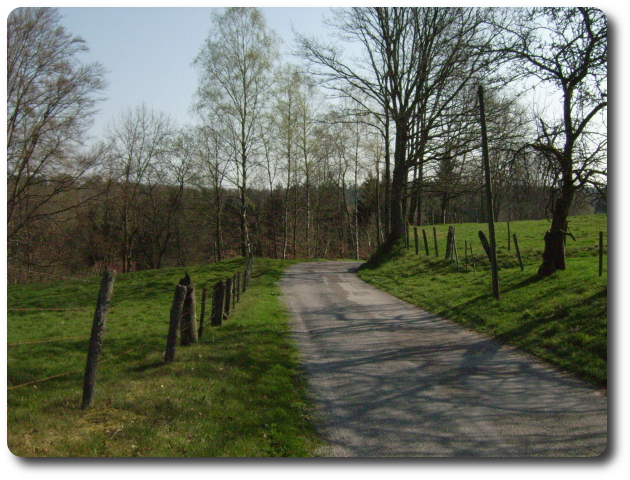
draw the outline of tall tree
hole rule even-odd
[[[241,254],[247,256],[251,251],[247,222],[247,198],[248,176],[253,166],[253,158],[260,147],[261,121],[272,81],[271,76],[272,68],[279,54],[278,47],[279,41],[277,35],[267,27],[265,19],[259,9],[233,7],[213,16],[213,27],[194,63],[200,74],[197,95],[197,109],[202,114],[218,115],[230,132],[226,139],[234,151],[234,180],[239,192],[239,210],[241,237]]]
[[[97,63],[81,63],[80,54],[88,50],[85,40],[69,34],[61,24],[58,11],[48,8],[19,8],[12,11],[7,20],[7,231],[9,242],[14,241],[23,229],[42,218],[48,219],[77,205],[71,203],[54,201],[82,185],[80,181],[103,157],[104,149],[97,149],[87,154],[79,152],[86,139],[86,131],[91,125],[95,106],[99,100],[98,93],[106,87],[103,67]],[[86,196],[80,196],[82,202],[86,201]]]
[[[422,148],[434,121],[449,104],[449,100],[471,83],[486,75],[490,60],[487,56],[485,33],[483,29],[484,11],[459,8],[370,8],[337,10],[333,24],[344,39],[355,40],[360,46],[364,55],[359,59],[344,58],[341,48],[331,45],[325,45],[306,37],[299,37],[302,55],[315,67],[314,72],[323,77],[329,86],[338,90],[360,102],[362,96],[371,99],[379,105],[384,116],[390,119],[394,129],[394,161],[389,199],[390,207],[390,242],[401,238],[405,232],[405,198],[409,168],[422,159]],[[413,135],[418,135],[420,140],[410,153],[410,141]]]
[[[120,188],[121,252],[122,268],[123,272],[129,271],[132,265],[134,250],[140,232],[139,225],[144,216],[139,211],[140,200],[144,196],[147,185],[153,183],[159,170],[158,164],[171,153],[172,143],[176,130],[174,122],[168,115],[149,108],[143,103],[133,108],[129,108],[121,113],[119,118],[108,127],[108,136],[111,142],[114,159],[112,172]]]
[[[550,95],[560,99],[546,114],[539,114],[537,120],[538,134],[536,140],[529,145],[548,160],[554,179],[551,226],[545,237],[543,260],[538,272],[542,276],[547,276],[557,270],[565,270],[564,244],[567,233],[567,217],[576,192],[588,185],[605,183],[607,142],[606,138],[607,78],[607,21],[604,12],[596,8],[563,8],[520,9],[503,24],[502,48],[512,59],[514,79],[533,81],[537,87],[548,87]]]

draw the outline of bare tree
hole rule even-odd
[[[265,102],[271,83],[270,75],[274,62],[278,56],[278,37],[268,28],[261,12],[255,8],[229,8],[222,14],[215,14],[213,18],[213,28],[194,62],[200,74],[197,96],[197,109],[202,114],[218,115],[230,132],[226,139],[234,151],[234,180],[239,192],[240,201],[239,210],[241,234],[241,254],[246,257],[251,251],[247,223],[247,198],[248,176],[252,167],[252,159],[260,145],[260,121],[265,108]]]
[[[98,99],[98,93],[106,87],[102,65],[81,63],[79,56],[88,49],[84,40],[70,35],[60,23],[60,16],[54,8],[18,8],[9,15],[7,25],[7,231],[9,242],[18,241],[17,236],[26,228],[41,219],[49,220],[54,216],[77,206],[66,193],[82,186],[81,179],[105,157],[105,148],[97,147],[87,153],[81,151]],[[83,195],[74,198],[83,203],[91,198]],[[57,201],[63,196],[65,201]]]
[[[548,95],[556,95],[557,104],[544,115],[539,113],[537,120],[538,134],[536,140],[528,145],[547,158],[554,181],[551,227],[545,236],[543,260],[538,272],[542,276],[547,276],[557,270],[565,270],[564,243],[568,231],[567,218],[576,192],[590,184],[605,184],[607,144],[605,112],[607,107],[607,22],[605,14],[597,8],[563,8],[520,9],[501,25],[504,35],[501,47],[512,59],[514,79],[535,82],[535,87],[549,89]]]
[[[144,103],[122,112],[120,116],[108,129],[108,136],[111,142],[114,157],[112,173],[120,188],[121,254],[123,272],[129,271],[132,263],[134,247],[138,239],[141,214],[138,207],[148,185],[155,182],[155,175],[159,170],[158,164],[171,152],[171,143],[177,130],[172,119],[165,114],[149,108]]]
[[[485,46],[486,40],[483,29],[484,12],[472,8],[355,8],[337,11],[333,24],[344,40],[354,40],[361,46],[363,55],[360,59],[344,58],[341,48],[331,45],[324,45],[313,39],[299,37],[302,56],[312,63],[315,73],[321,76],[329,86],[361,102],[361,98],[352,92],[360,92],[361,96],[372,100],[380,106],[385,117],[391,120],[394,127],[394,162],[389,199],[390,205],[390,241],[395,241],[405,234],[405,198],[409,168],[422,159],[422,148],[435,121],[449,104],[450,99],[458,95],[461,90],[484,75],[490,63]],[[414,149],[410,152],[410,141],[413,135],[419,136]]]
[[[223,137],[219,121],[212,123],[196,127],[192,135],[195,148],[196,163],[199,172],[198,179],[198,185],[204,197],[203,210],[212,228],[214,239],[213,245],[214,257],[217,262],[223,260],[224,243],[223,238],[223,220],[226,194],[224,185],[227,167],[225,149],[222,142]],[[211,117],[206,120],[217,120]]]

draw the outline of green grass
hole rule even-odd
[[[422,227],[418,228],[420,245],[419,256],[415,254],[414,235],[411,229],[409,250],[398,244],[389,255],[374,258],[362,267],[358,275],[369,283],[398,297],[477,331],[490,335],[530,353],[599,387],[607,387],[607,270],[605,253],[603,275],[599,278],[598,255],[599,231],[603,231],[606,245],[607,218],[604,214],[569,218],[569,228],[575,239],[567,238],[567,269],[541,279],[536,274],[542,258],[544,234],[549,225],[547,221],[516,221],[510,223],[511,233],[517,233],[525,270],[520,270],[513,243],[508,251],[506,222],[495,225],[499,265],[500,300],[495,300],[492,295],[489,263],[481,246],[477,231],[482,230],[487,234],[487,224],[455,224],[460,266],[444,260],[448,224],[437,226],[439,257],[435,256],[432,227],[425,227],[430,247],[430,257],[425,255]],[[469,257],[467,270],[463,249],[465,241],[472,243],[477,272],[473,273]]]
[[[80,410],[87,345],[100,279],[8,287],[8,344],[21,344],[8,347],[8,446],[18,456],[67,457],[71,456],[224,457],[311,456],[320,444],[309,417],[311,410],[305,395],[305,383],[296,351],[288,336],[287,318],[276,283],[288,262],[256,259],[249,289],[222,327],[210,327],[207,312],[204,333],[199,343],[184,348],[178,345],[174,363],[165,365],[163,361],[170,307],[175,285],[183,275],[183,269],[167,269],[124,274],[117,277],[108,319],[92,408]],[[244,268],[243,258],[187,269],[198,290],[198,309],[201,288]],[[80,311],[13,311],[28,308],[86,308]],[[74,370],[69,374],[15,388],[10,388]]]

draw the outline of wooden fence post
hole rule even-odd
[[[106,271],[102,278],[92,325],[91,334],[89,343],[83,387],[82,409],[89,408],[92,404],[98,362],[102,348],[106,319],[113,290],[116,273],[112,271]]]
[[[524,267],[518,242],[516,233],[514,233],[513,236],[515,248],[519,262],[521,271],[524,271]]]
[[[240,302],[241,289],[241,272],[237,272],[236,275],[236,301],[239,302]]]
[[[198,330],[198,338],[201,338],[203,333],[205,314],[206,304],[207,288],[203,287],[202,291],[201,310],[199,325]]]
[[[417,255],[419,254],[418,235],[417,227],[415,225],[414,227],[414,231],[415,249],[415,254]]]
[[[184,300],[182,317],[180,321],[180,333],[181,337],[180,342],[181,346],[186,346],[198,342],[196,319],[196,308],[194,284],[191,281],[189,284],[185,285],[187,289],[186,296]]]
[[[449,226],[448,233],[447,232],[446,251],[445,260],[452,260],[453,252],[452,254],[453,234],[453,228],[455,227]]]
[[[436,258],[439,257],[438,246],[437,237],[436,228],[434,225],[433,229],[433,233],[435,250],[435,254]]]
[[[225,298],[224,311],[226,320],[229,316],[231,310],[232,288],[232,278],[227,278],[225,281]]]
[[[220,326],[222,325],[224,309],[224,283],[220,280],[213,286],[213,297],[211,317],[211,326]]]
[[[604,232],[599,232],[599,276],[601,277],[604,272]]]
[[[508,241],[507,250],[508,252],[511,251],[511,237],[510,232],[510,221],[508,218],[507,223],[507,229]]]
[[[472,249],[472,241],[469,245],[471,257],[471,262],[473,266],[473,271],[476,275],[476,266]]]
[[[457,266],[459,269],[459,260],[457,248],[456,243],[456,232],[455,227],[453,227],[452,244],[452,253],[454,253],[456,261]]]
[[[466,239],[465,242],[465,249],[464,247],[465,254],[465,270],[467,273],[468,269],[468,244]]]
[[[171,363],[174,359],[178,332],[184,303],[187,292],[187,287],[184,285],[176,285],[174,297],[170,313],[169,331],[168,332],[166,350],[164,360],[165,363]]]
[[[425,249],[426,255],[428,256],[430,255],[426,232],[425,229],[422,230],[423,234],[423,238]]]

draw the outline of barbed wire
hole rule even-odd
[[[81,368],[59,374],[32,381],[17,385],[9,387],[7,387],[7,391],[15,389],[21,387],[38,383],[45,381],[85,370],[85,368]],[[105,363],[122,356],[134,351],[142,348],[150,344],[150,341],[139,346],[134,348],[112,356],[98,362],[98,364]]]

